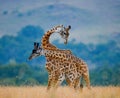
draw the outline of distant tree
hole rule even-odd
[[[116,86],[119,85],[120,87],[120,77],[119,79],[120,72],[120,64],[113,66],[108,65],[100,66],[99,66],[95,68],[97,69],[90,71],[91,83],[93,85],[106,85],[104,86],[112,85]]]
[[[39,67],[39,71],[38,69],[35,69],[35,68],[23,63],[24,64],[17,64],[17,63],[15,64],[11,63],[6,65],[1,65],[0,68],[0,85],[18,85],[16,86],[25,85],[41,85],[39,84],[44,85],[48,84],[47,83],[48,75],[47,71],[43,68]]]
[[[18,31],[18,36],[16,37],[21,37],[22,38],[23,37],[32,38],[36,39],[34,38],[39,38],[43,36],[43,32],[45,31],[41,28],[42,27],[29,25],[23,28],[22,29],[19,33]]]
[[[7,63],[12,59],[13,59],[17,62],[19,63],[26,62],[27,59],[31,52],[33,48],[33,42],[36,41],[40,42],[41,39],[43,35],[44,31],[41,27],[37,26],[27,25],[29,26],[24,27],[20,32],[19,31],[17,36],[14,36],[16,37],[6,35],[1,38],[0,41],[0,51],[1,49],[0,53],[1,57],[0,55],[0,63],[4,63],[3,64]]]

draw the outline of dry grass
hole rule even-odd
[[[83,89],[83,92],[75,91],[71,88],[67,87],[59,87],[56,91],[52,90],[51,90],[48,92],[47,93],[46,87],[42,86],[37,86],[39,87],[35,86],[37,87],[0,87],[0,98],[120,98],[120,87],[115,87],[111,86],[107,87],[93,87],[91,88],[93,89],[89,90],[86,88]]]

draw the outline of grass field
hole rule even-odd
[[[45,86],[41,86],[29,87],[11,87],[7,86],[9,87],[0,87],[0,98],[120,98],[120,87],[115,87],[111,86],[107,87],[93,87],[91,88],[93,89],[89,90],[86,88],[84,88],[82,92],[76,91],[71,88],[67,87],[60,87],[55,91],[51,89],[50,91],[47,91]]]

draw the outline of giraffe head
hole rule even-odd
[[[55,27],[55,32],[59,33],[64,40],[64,44],[67,44],[67,42],[69,35],[69,31],[71,28],[70,24],[68,27],[65,27],[62,25]]]
[[[43,50],[39,45],[39,43],[35,42],[34,43],[34,49],[33,49],[31,54],[28,59],[30,60],[36,57],[43,55],[43,51],[41,50]]]

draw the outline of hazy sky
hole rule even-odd
[[[81,41],[85,42],[87,38],[88,39],[89,39],[90,37],[92,42],[92,38],[97,35],[106,35],[110,33],[119,32],[120,32],[120,0],[0,0],[0,36],[2,36],[5,34],[14,35],[24,26],[23,23],[17,22],[17,20],[11,22],[9,19],[11,19],[12,16],[9,15],[3,16],[3,12],[7,11],[8,14],[13,11],[18,10],[22,12],[24,12],[38,8],[46,5],[55,4],[66,4],[77,8],[84,9],[89,12],[95,14],[98,20],[97,20],[96,24],[92,25],[93,26],[89,25],[85,27],[82,27],[82,29],[77,28],[73,28],[75,29],[71,32],[76,32],[71,34],[70,38],[80,39],[81,40],[76,40],[77,42]],[[15,25],[19,25],[20,26],[16,27],[15,26]],[[17,29],[12,29],[14,28],[14,26]],[[82,37],[80,36],[77,35],[82,35]],[[25,20],[29,23],[27,20],[27,19]],[[35,24],[36,23],[32,24],[35,25]],[[87,37],[86,36],[87,34]]]

